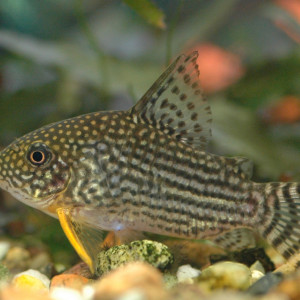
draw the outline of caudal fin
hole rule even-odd
[[[260,224],[257,223],[260,234],[284,257],[288,259],[298,253],[300,248],[300,183],[268,183],[264,185],[264,192],[265,199],[260,209]]]

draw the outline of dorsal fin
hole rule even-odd
[[[130,113],[137,116],[137,122],[141,121],[149,124],[159,129],[181,141],[187,144],[196,146],[204,150],[211,135],[211,109],[203,95],[199,83],[199,72],[197,62],[198,52],[194,52],[188,56],[182,55],[177,58],[158,79],[131,110]]]

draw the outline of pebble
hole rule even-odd
[[[25,288],[20,288],[8,287],[1,290],[1,300],[52,300],[48,294],[48,292],[44,290],[42,291],[37,291]]]
[[[272,273],[270,272],[265,275],[258,280],[252,285],[251,285],[247,291],[247,293],[251,294],[252,295],[262,295],[268,293],[269,290],[280,283],[283,279],[283,274],[281,273]]]
[[[33,269],[37,269],[39,270],[46,267],[47,265],[51,263],[51,260],[49,254],[45,252],[40,252],[32,257],[30,264],[30,268]]]
[[[50,293],[50,296],[52,300],[68,300],[66,299],[73,300],[82,300],[84,299],[79,291],[70,288],[62,287],[56,287],[52,289]]]
[[[86,285],[89,281],[90,280],[82,276],[74,274],[60,274],[62,275],[57,275],[52,278],[51,283],[51,289],[57,287],[64,287],[71,288],[77,290],[81,290],[85,284]]]
[[[9,270],[4,265],[0,263],[0,288],[2,288],[8,281],[10,276],[9,275]]]
[[[50,285],[50,281],[47,276],[46,276],[38,271],[30,269],[24,272],[15,275],[12,281],[12,285],[15,287],[20,288],[25,288],[35,290],[48,290]]]
[[[4,258],[9,250],[11,245],[10,244],[8,241],[0,241],[0,260],[4,259]]]
[[[79,262],[81,263],[78,263],[69,269],[64,271],[64,274],[73,274],[80,275],[86,278],[90,279],[94,277],[94,276],[91,272],[87,264],[83,262]]]
[[[191,265],[184,265],[179,267],[177,272],[176,275],[179,283],[190,283],[190,284],[194,283],[194,278],[197,278],[201,273],[201,271],[197,269],[191,267]]]
[[[217,289],[222,289],[227,288],[231,289],[244,290],[250,286],[251,282],[251,273],[250,269],[246,266],[242,264],[233,262],[219,262],[203,270],[201,274],[198,278],[199,284],[201,287],[207,291],[211,291]]]
[[[263,266],[260,261],[256,261],[253,265],[252,264],[250,268],[251,274],[251,284],[255,283],[257,281],[265,275],[265,271]]]
[[[139,293],[143,294],[143,299],[152,300],[162,299],[166,296],[166,292],[164,288],[162,275],[159,271],[150,265],[143,262],[133,262],[125,265],[109,273],[96,282],[93,286],[95,290],[95,292],[93,300],[112,299],[119,299],[131,291],[139,290]]]
[[[168,247],[158,242],[147,240],[140,241],[134,241],[127,245],[114,246],[106,251],[101,251],[98,255],[97,260],[98,262],[96,266],[96,274],[101,275],[117,268],[129,262],[138,261],[142,261],[146,262],[159,269],[163,270],[172,264],[173,260],[173,255],[169,252]]]
[[[30,262],[30,252],[25,249],[21,247],[11,247],[7,253],[7,254],[3,262],[7,267],[10,270],[15,270],[22,271],[26,270],[29,266]]]

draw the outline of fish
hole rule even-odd
[[[0,152],[0,187],[22,202],[58,219],[65,234],[80,257],[94,273],[96,257],[105,241],[105,233],[112,232],[116,243],[124,243],[142,236],[144,232],[186,239],[207,239],[226,249],[250,247],[255,241],[255,235],[260,236],[288,260],[298,254],[300,241],[300,184],[296,182],[281,182],[257,183],[251,180],[252,162],[246,158],[221,156],[206,151],[211,137],[212,114],[210,106],[202,91],[199,79],[198,54],[196,50],[188,55],[181,55],[171,64],[132,108],[122,111],[105,111],[90,113],[47,125],[17,139]]]

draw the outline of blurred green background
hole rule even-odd
[[[0,147],[4,147],[17,137],[48,123],[91,111],[114,109],[127,109],[143,95],[172,59],[178,55],[197,49],[199,53],[200,79],[213,110],[213,136],[209,151],[223,155],[247,157],[254,161],[254,179],[258,181],[300,180],[300,2],[296,0],[281,0],[275,1],[249,0],[203,1],[183,0],[154,1],[140,0],[108,1],[94,0],[10,0],[0,2]]]

